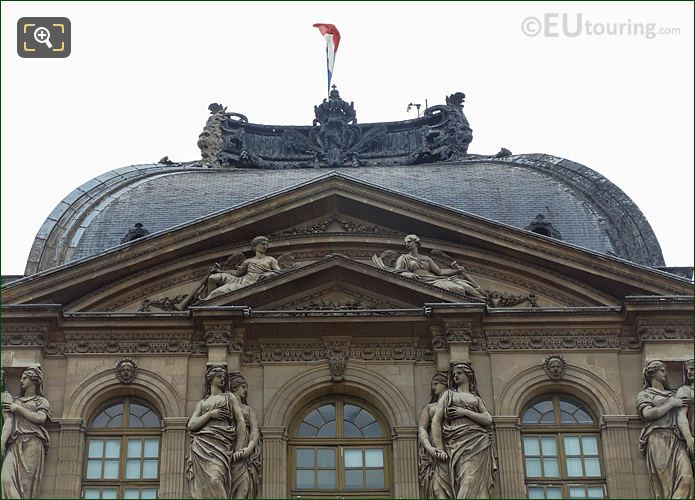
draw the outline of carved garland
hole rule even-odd
[[[526,330],[512,329],[487,330],[479,337],[473,337],[470,348],[473,351],[540,350],[566,349],[640,349],[640,339],[636,336],[628,336],[623,334],[620,328],[613,329],[570,329],[566,330],[548,329],[530,329]]]
[[[164,336],[160,334],[127,333],[116,336],[92,334],[69,335],[63,340],[52,341],[47,343],[44,348],[44,355],[96,354],[205,354],[207,350],[204,342],[192,340],[189,334],[176,334]]]
[[[45,327],[38,327],[26,326],[22,327],[14,326],[9,327],[4,327],[2,333],[2,347],[28,347],[41,346],[45,344],[47,335],[47,331]]]
[[[693,324],[692,320],[667,319],[638,319],[637,332],[641,340],[689,340],[693,338]]]

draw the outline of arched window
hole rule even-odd
[[[86,452],[83,476],[83,499],[153,499],[158,497],[161,420],[157,412],[145,401],[134,398],[123,398],[106,403],[90,421],[88,426]]]
[[[335,397],[312,404],[304,410],[291,429],[290,449],[292,468],[291,488],[293,497],[330,496],[388,497],[391,493],[390,481],[389,448],[390,441],[387,427],[376,411],[364,403],[353,399]]]
[[[605,498],[605,471],[602,464],[597,419],[585,404],[575,398],[564,394],[544,395],[532,401],[524,410],[521,417],[525,476],[528,499],[558,498]]]

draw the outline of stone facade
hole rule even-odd
[[[597,487],[610,498],[652,497],[646,462],[637,447],[642,424],[635,408],[635,397],[642,388],[642,366],[655,358],[665,361],[674,386],[680,385],[681,365],[693,356],[693,286],[687,279],[385,189],[334,172],[295,187],[169,230],[143,236],[113,249],[3,285],[2,363],[8,390],[17,394],[23,369],[39,364],[45,375],[44,390],[53,414],[46,426],[51,440],[40,490],[41,497],[80,498],[91,489],[157,488],[159,498],[188,498],[192,495],[185,472],[190,451],[189,418],[203,395],[206,366],[224,363],[229,373],[241,373],[248,384],[248,405],[255,409],[261,433],[260,498],[320,495],[342,497],[368,490],[348,488],[346,457],[335,466],[338,488],[320,489],[300,484],[298,450],[314,446],[298,429],[306,414],[322,402],[347,413],[347,404],[362,408],[378,425],[381,433],[351,442],[345,434],[317,442],[326,449],[380,449],[382,464],[373,466],[384,482],[368,491],[374,496],[409,498],[418,497],[418,414],[431,399],[430,382],[435,372],[448,370],[451,362],[470,363],[477,380],[477,390],[493,419],[492,434],[498,468],[492,492],[494,498],[526,498],[532,488]],[[138,480],[89,478],[90,439],[120,438],[107,427],[95,429],[93,419],[114,400],[145,405],[160,417],[157,425],[136,434],[159,440],[155,476]],[[555,481],[532,475],[525,440],[570,433],[577,429],[597,444],[598,474],[574,479],[565,470]],[[267,253],[278,268],[217,296],[208,291],[210,274],[221,270],[230,255],[253,261],[248,244],[259,234],[269,235]],[[403,273],[389,258],[404,254],[403,237],[418,233],[421,253],[446,276],[463,276],[480,291],[472,295],[435,279],[421,280]],[[579,427],[540,429],[523,421],[526,410],[542,399],[568,398],[588,415]],[[339,153],[326,154],[321,161],[338,161]]]

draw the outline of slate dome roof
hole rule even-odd
[[[398,192],[523,229],[533,229],[539,222],[552,230],[544,232],[565,242],[647,266],[664,266],[663,256],[656,237],[640,210],[621,190],[597,172],[571,161],[547,155],[534,154],[502,157],[474,157],[457,161],[399,166],[275,169],[229,168],[205,168],[198,162],[179,164],[153,164],[124,167],[105,173],[79,187],[63,199],[47,218],[37,234],[28,259],[25,276],[70,262],[94,256],[119,245],[130,228],[139,222],[151,233],[159,232],[312,180],[333,171]]]

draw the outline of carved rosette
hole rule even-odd
[[[131,384],[134,380],[137,375],[138,371],[138,366],[136,361],[134,358],[126,357],[120,359],[116,364],[115,368],[116,376],[121,383],[126,384]]]
[[[544,359],[543,364],[544,371],[551,380],[558,381],[562,379],[566,371],[567,363],[564,357],[560,354],[551,354]]]

